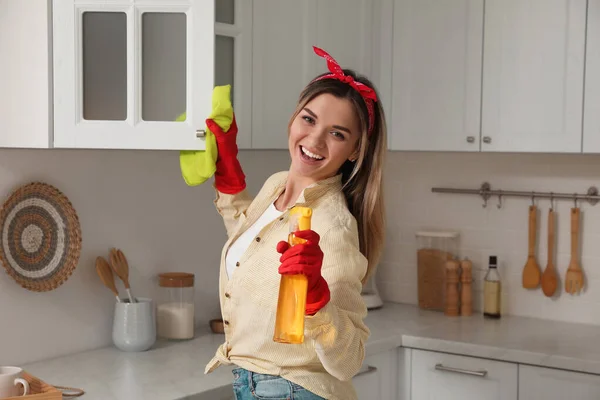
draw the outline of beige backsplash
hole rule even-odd
[[[18,286],[0,267],[0,365],[19,364],[110,344],[114,296],[101,283],[95,272],[94,262],[96,255],[107,255],[111,246],[119,246],[129,259],[132,290],[136,296],[157,296],[155,274],[165,271],[188,271],[196,273],[196,318],[199,323],[206,324],[208,320],[219,316],[218,293],[218,259],[226,237],[222,222],[213,206],[214,192],[211,181],[196,187],[187,187],[181,176],[177,151],[46,150],[0,149],[0,197],[2,201],[18,186],[30,181],[39,180],[56,186],[68,196],[78,213],[82,230],[82,252],[79,265],[67,282],[54,291],[42,293],[30,292]],[[247,175],[249,188],[255,193],[270,173],[289,168],[288,154],[283,151],[241,152],[240,157]]]
[[[441,194],[431,192],[432,187],[478,188],[483,181],[489,181],[493,188],[530,191],[585,192],[590,185],[600,186],[600,155],[556,155],[417,153],[392,153],[389,159],[388,171],[394,171],[387,184],[388,240],[385,256],[378,273],[378,284],[384,298],[391,301],[417,304],[416,242],[414,232],[424,228],[450,229],[460,231],[460,256],[467,256],[474,262],[474,307],[481,310],[483,281],[489,255],[497,255],[503,287],[502,305],[504,313],[566,321],[600,324],[600,208],[581,201],[581,244],[582,266],[587,279],[587,286],[583,293],[574,297],[563,291],[564,278],[570,257],[570,209],[573,205],[572,201],[556,201],[557,221],[557,256],[554,260],[560,274],[557,294],[552,298],[546,298],[540,289],[531,291],[521,288],[521,273],[527,257],[527,230],[529,198],[503,198],[503,208],[497,209],[497,198],[490,199],[488,207],[483,208],[481,198],[473,195]],[[544,268],[547,260],[547,219],[549,200],[536,201],[539,208],[538,219],[538,262]]]
[[[130,261],[132,290],[139,296],[156,296],[155,276],[158,272],[182,270],[195,272],[199,278],[196,285],[196,318],[202,324],[218,315],[217,278],[218,258],[226,236],[221,221],[214,208],[212,182],[193,188],[187,187],[180,175],[177,152],[158,151],[88,151],[0,149],[0,198],[4,199],[15,187],[35,179],[55,185],[69,197],[78,212],[82,226],[83,248],[79,266],[65,284],[53,292],[33,293],[23,289],[0,270],[0,320],[3,328],[0,343],[0,364],[19,364],[111,344],[110,330],[114,299],[95,274],[94,259],[114,245],[122,248]],[[498,254],[500,272],[504,280],[504,310],[509,313],[600,324],[600,246],[595,245],[600,238],[600,206],[583,205],[582,263],[588,278],[587,292],[576,298],[561,292],[557,299],[545,299],[540,291],[530,292],[520,288],[520,272],[526,256],[526,226],[528,200],[507,198],[501,211],[496,208],[495,198],[485,210],[476,196],[431,194],[431,186],[477,187],[483,180],[489,180],[494,187],[526,190],[583,191],[593,184],[600,185],[600,157],[533,155],[400,153],[388,154],[386,195],[388,216],[388,237],[385,255],[378,273],[379,288],[386,300],[413,303],[417,301],[414,232],[423,227],[453,228],[461,232],[461,254],[468,255],[474,262],[476,306],[480,305],[483,271],[489,254]],[[271,173],[288,167],[287,151],[241,151],[240,156],[254,194]],[[558,202],[558,267],[562,278],[568,261],[568,202]],[[542,202],[540,218],[545,233],[547,202]],[[545,265],[545,237],[538,252],[540,264]]]

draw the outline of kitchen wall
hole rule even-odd
[[[83,240],[80,261],[72,276],[56,290],[43,293],[30,292],[22,288],[0,268],[0,365],[20,364],[110,344],[114,296],[100,281],[95,271],[95,258],[99,255],[107,256],[110,246],[122,248],[130,264],[131,285],[134,295],[157,298],[156,274],[165,271],[187,271],[196,273],[196,317],[199,324],[207,327],[208,319],[220,317],[218,298],[218,260],[226,237],[222,222],[213,206],[214,192],[211,181],[196,187],[188,187],[181,177],[177,152],[166,151],[42,150],[0,149],[0,197],[3,201],[18,186],[36,180],[54,185],[70,199],[80,218]],[[253,151],[240,153],[240,159],[248,177],[248,187],[255,194],[270,173],[288,168],[289,157],[286,151]]]
[[[589,186],[600,185],[600,156],[558,155],[417,153],[390,153],[388,169],[387,200],[388,238],[385,255],[377,276],[378,286],[385,300],[417,304],[416,231],[427,228],[456,230],[460,232],[460,257],[467,256],[474,262],[475,306],[481,310],[482,298],[482,282],[487,266],[489,255],[497,255],[503,283],[503,309],[506,314],[546,318],[556,320],[600,324],[600,214],[600,204],[593,206],[581,201],[581,261],[587,284],[582,294],[573,296],[564,292],[564,277],[570,258],[570,210],[574,201],[555,201],[557,215],[557,257],[555,262],[560,276],[558,293],[552,298],[546,298],[540,289],[531,291],[521,287],[521,273],[527,257],[528,208],[531,199],[505,198],[501,209],[496,208],[497,198],[490,199],[487,209],[482,207],[483,201],[479,196],[431,193],[431,187],[478,188],[484,180],[490,182],[493,188],[504,189],[586,193]],[[538,200],[538,262],[544,269],[547,259],[547,227],[548,200]]]
[[[157,297],[155,275],[163,271],[191,271],[196,273],[196,317],[200,326],[219,315],[217,288],[218,259],[226,235],[213,205],[214,193],[210,182],[194,188],[186,186],[181,177],[176,152],[158,151],[89,151],[0,149],[0,199],[20,185],[37,179],[55,185],[70,198],[80,217],[83,239],[83,248],[78,268],[65,284],[52,292],[34,293],[21,288],[6,274],[0,271],[0,319],[3,328],[0,343],[0,364],[19,364],[111,344],[111,320],[114,301],[110,291],[103,286],[95,273],[94,260],[97,255],[106,255],[111,246],[121,247],[130,261],[132,289],[135,295]],[[386,185],[388,236],[384,259],[378,271],[378,286],[385,300],[416,304],[417,298],[415,231],[426,228],[455,229],[461,233],[461,256],[469,256],[475,263],[476,307],[481,305],[481,283],[490,253],[498,256],[504,285],[503,301],[505,313],[600,324],[600,247],[594,245],[600,240],[600,207],[582,203],[582,262],[588,285],[584,293],[576,297],[560,292],[554,299],[545,298],[540,290],[528,292],[519,285],[527,249],[527,208],[530,200],[509,198],[504,200],[502,209],[496,209],[496,198],[484,210],[480,197],[431,193],[432,186],[477,187],[487,179],[494,187],[504,189],[582,192],[589,186],[599,184],[600,156],[407,153],[388,153]],[[288,154],[284,151],[240,151],[240,158],[247,175],[249,189],[255,193],[270,174],[288,167]],[[569,259],[569,232],[568,215],[572,202],[562,201],[556,203],[558,214],[558,266],[562,282]],[[541,235],[545,234],[548,202],[541,200],[540,205]],[[546,237],[540,240],[538,255],[541,266],[546,264]]]

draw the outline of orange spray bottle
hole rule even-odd
[[[304,340],[304,323],[308,281],[306,276],[302,274],[294,275],[282,275],[281,277],[277,309],[275,325],[275,330],[273,339],[275,342],[293,344],[301,344]],[[288,243],[292,246],[306,242],[304,239],[296,237],[293,233],[299,230],[307,230],[311,229],[312,208],[296,206],[290,212]]]

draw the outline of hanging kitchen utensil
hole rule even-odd
[[[41,182],[32,182],[16,189],[5,202],[0,212],[0,258],[8,274],[25,289],[37,292],[49,291],[55,289],[66,281],[77,266],[80,256],[82,240],[79,220],[76,212],[68,198],[55,187]]]
[[[579,246],[579,229],[580,209],[576,206],[571,209],[571,258],[569,266],[567,270],[565,282],[565,292],[572,294],[578,293],[583,289],[584,283],[584,279],[578,256]]]
[[[134,298],[131,293],[129,279],[129,268],[128,263],[122,251],[113,248],[110,252],[110,256],[111,264],[112,268],[116,274],[123,282],[130,301],[132,303],[136,302]]]
[[[529,222],[528,245],[528,257],[522,273],[522,287],[529,289],[533,289],[539,287],[541,276],[541,269],[535,257],[536,230],[537,228],[536,223],[537,209],[535,205],[531,205],[529,208]]]
[[[116,288],[113,275],[112,270],[110,266],[106,260],[102,257],[98,256],[96,260],[96,271],[104,285],[111,290],[114,294],[117,300],[117,302],[121,302],[118,292],[117,288]]]
[[[552,297],[557,288],[557,275],[553,260],[554,255],[555,233],[555,214],[552,207],[551,207],[548,214],[548,260],[546,268],[543,273],[541,278],[542,292],[548,297]]]

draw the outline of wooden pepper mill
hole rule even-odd
[[[446,292],[445,311],[445,315],[450,316],[458,316],[460,311],[459,306],[459,293],[458,289],[459,277],[459,262],[456,260],[448,260],[446,263]]]
[[[461,291],[460,311],[461,315],[468,316],[472,315],[472,261],[466,259],[461,262]]]

